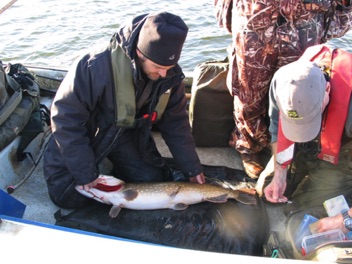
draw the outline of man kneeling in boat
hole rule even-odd
[[[191,181],[201,184],[205,182],[203,171],[192,136],[186,108],[187,102],[183,81],[184,75],[178,63],[183,45],[188,32],[188,27],[180,17],[167,12],[139,15],[116,32],[109,43],[100,49],[94,50],[80,58],[68,73],[57,92],[51,111],[52,136],[44,157],[44,172],[51,200],[57,205],[64,208],[75,208],[83,205],[89,199],[77,192],[75,186],[85,190],[96,186],[100,173],[98,166],[106,156],[114,166],[112,174],[122,180],[129,182],[156,182],[170,180],[170,173],[157,149],[151,134],[152,125],[157,124],[162,135],[182,173]]]
[[[266,168],[274,168],[273,177],[270,183],[264,189],[265,198],[272,203],[286,203],[289,196],[292,200],[292,205],[288,206],[287,211],[296,211],[323,205],[324,201],[343,194],[351,208],[352,202],[352,139],[352,106],[351,97],[352,81],[351,77],[352,67],[352,54],[339,49],[331,49],[323,45],[318,45],[307,49],[301,58],[297,61],[282,67],[276,72],[271,83],[269,94],[270,98],[269,115],[271,119],[270,128],[272,139],[273,158]],[[271,169],[266,169],[258,180],[257,191],[261,193],[261,185]],[[342,213],[335,219],[341,219],[340,223],[334,224],[334,226],[342,226]],[[349,216],[352,217],[352,211],[349,209]],[[320,231],[328,228],[326,224]],[[325,219],[332,225],[331,219]],[[286,180],[289,173],[289,181]]]

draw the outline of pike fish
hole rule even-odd
[[[76,187],[76,190],[87,197],[92,198],[102,203],[108,204],[112,205],[109,215],[113,218],[117,216],[122,208],[126,208],[134,210],[148,210],[163,209],[184,210],[190,205],[200,203],[205,201],[215,203],[225,203],[229,199],[234,199],[244,204],[252,205],[256,205],[257,201],[255,195],[239,190],[234,190],[208,183],[202,184],[187,182],[170,182],[148,183],[126,183],[112,176],[101,175],[97,186],[86,191]]]

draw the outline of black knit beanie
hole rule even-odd
[[[188,32],[188,27],[180,17],[167,12],[161,12],[163,13],[151,14],[147,17],[145,22],[140,31],[137,47],[143,55],[157,64],[164,66],[171,66],[177,64],[181,54],[182,48]]]

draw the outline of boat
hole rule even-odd
[[[78,260],[90,263],[105,260],[110,261],[115,258],[132,261],[153,261],[153,263],[189,261],[194,258],[203,263],[213,263],[217,261],[227,261],[243,263],[247,261],[253,261],[257,263],[291,263],[293,259],[289,259],[279,255],[274,246],[272,255],[255,256],[194,249],[143,241],[132,238],[116,236],[112,234],[105,234],[72,226],[58,224],[60,216],[70,215],[72,211],[59,208],[52,203],[48,195],[42,169],[42,157],[48,141],[51,135],[50,124],[45,123],[44,128],[28,145],[24,152],[30,154],[21,161],[17,160],[16,153],[21,141],[21,132],[0,153],[0,247],[4,253],[2,259],[6,259],[6,257],[19,263],[24,261],[51,262]],[[36,82],[41,89],[40,104],[49,109],[56,91],[67,73],[67,69],[25,65],[34,77]],[[197,151],[203,164],[215,167],[219,166],[236,170],[242,170],[241,161],[236,151],[229,147],[198,147]],[[264,203],[265,212],[269,222],[266,243],[263,247],[275,242],[272,235],[282,233],[285,227],[285,217],[282,206]],[[173,158],[158,132],[154,131],[154,135],[160,153],[165,157]],[[190,98],[192,83],[192,73],[186,73],[185,81],[187,97]],[[260,223],[263,219],[250,219],[252,221]],[[293,260],[299,262],[306,262],[303,258]],[[65,255],[64,259],[56,257]],[[70,256],[69,260],[66,256]]]

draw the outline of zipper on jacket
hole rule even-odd
[[[121,128],[120,127],[114,138],[112,141],[112,142],[108,148],[103,152],[101,154],[96,160],[96,164],[99,164],[108,154],[111,150],[112,148],[115,144],[117,140],[123,129]]]

